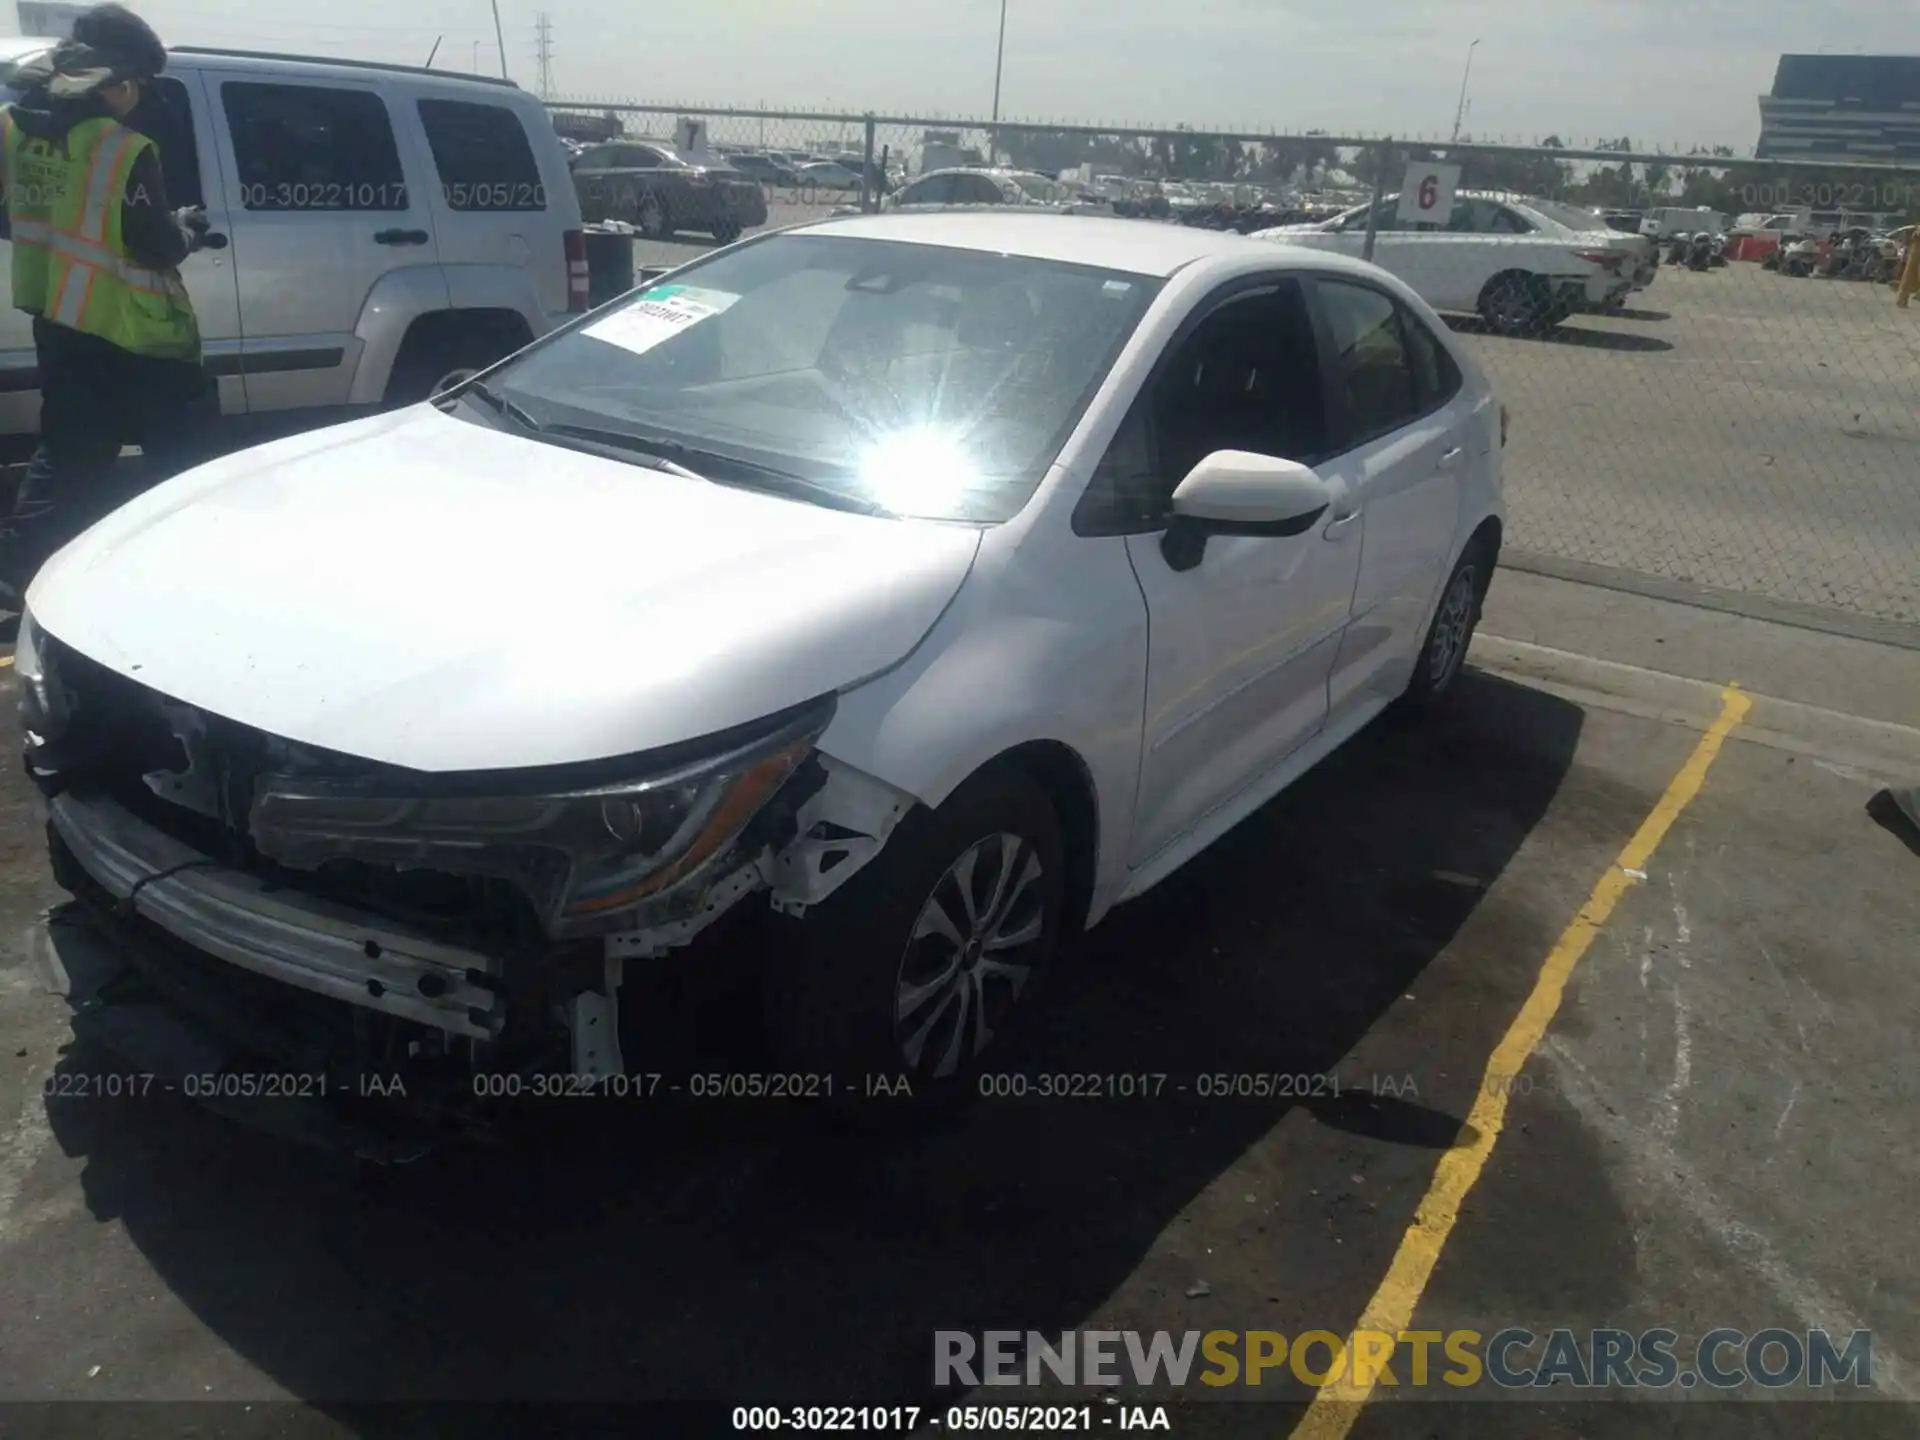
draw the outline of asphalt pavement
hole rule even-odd
[[[1334,1412],[1284,1370],[1232,1395],[1131,1387],[1094,1403],[1106,1429],[1128,1405],[1169,1403],[1177,1435],[1548,1436],[1910,1434],[1920,1352],[1920,1242],[1911,1223],[1920,850],[1869,813],[1874,792],[1920,767],[1920,734],[1816,706],[1823,637],[1723,618],[1794,695],[1773,699],[1757,674],[1734,724],[1724,674],[1693,679],[1557,649],[1590,619],[1580,596],[1502,574],[1489,612],[1534,616],[1531,639],[1489,636],[1451,709],[1427,727],[1379,723],[1191,866],[1099,927],[1074,958],[1013,1090],[921,1127],[881,1102],[853,1123],[795,1103],[554,1104],[513,1150],[446,1155],[374,1182],[339,1163],[230,1126],[177,1097],[102,1084],[116,1063],[70,1047],[62,1001],[34,984],[25,951],[52,890],[23,781],[0,781],[0,1401],[0,1434],[446,1434],[447,1416],[367,1404],[918,1403],[935,1419],[964,1398],[932,1388],[932,1333],[943,1328],[1352,1331],[1364,1315],[1402,1310],[1418,1330],[1669,1327],[1685,1339],[1719,1327],[1872,1330],[1872,1402],[1814,1412],[1818,1392],[1620,1395],[1410,1385]],[[748,1070],[757,1052],[740,996],[688,973],[728,959],[698,952],[629,983],[700,1064]],[[1046,1076],[1161,1077],[1112,1098],[1044,1098]],[[1913,673],[1889,650],[1866,712],[1894,710]],[[515,1433],[526,1412],[462,1416],[460,1434]],[[1295,1077],[1292,1094],[1236,1095],[1234,1076]],[[1472,1171],[1448,1219],[1434,1189]],[[1409,1287],[1408,1254],[1432,1265]]]

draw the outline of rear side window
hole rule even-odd
[[[1422,413],[1417,397],[1413,362],[1404,343],[1398,319],[1399,307],[1390,297],[1367,286],[1322,279],[1314,286],[1330,332],[1334,353],[1333,361],[1342,414],[1341,450],[1351,448],[1405,425]]]
[[[234,145],[241,205],[248,211],[295,212],[404,211],[411,207],[392,127],[384,102],[373,92],[321,86],[227,82],[221,86],[222,101]]]
[[[429,143],[447,208],[463,212],[528,212],[546,209],[546,196],[538,165],[521,123],[512,111],[500,105],[422,98],[417,107]]]
[[[1451,400],[1462,388],[1463,378],[1454,360],[1443,344],[1424,323],[1404,307],[1399,308],[1399,318],[1416,387],[1416,405],[1420,413],[1429,412]]]

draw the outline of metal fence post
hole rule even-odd
[[[1386,172],[1394,153],[1390,141],[1385,141],[1375,150],[1375,175],[1363,248],[1363,259],[1370,262],[1374,259],[1378,214],[1384,196]]]
[[[864,150],[861,180],[861,213],[874,213],[877,209],[878,196],[874,182],[876,123],[873,115],[870,111],[864,118]]]

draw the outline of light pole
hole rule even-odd
[[[507,57],[504,42],[504,37],[499,10],[498,0],[492,0],[491,7],[496,33],[496,41],[500,57],[501,73],[503,79],[509,78],[507,67]]]
[[[1008,0],[1001,0],[998,40],[996,54],[996,65],[991,120],[992,124],[989,134],[989,161],[997,159],[997,124],[1000,104],[1004,57],[1004,50]]]
[[[1467,92],[1474,52],[1482,41],[1476,38],[1469,46],[1463,76],[1459,102],[1457,108],[1452,137],[1453,141],[1458,141],[1464,118]]]

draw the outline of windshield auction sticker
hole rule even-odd
[[[739,298],[729,293],[687,286],[667,285],[651,289],[630,305],[586,327],[583,334],[634,353],[644,353],[695,323],[722,312]]]

